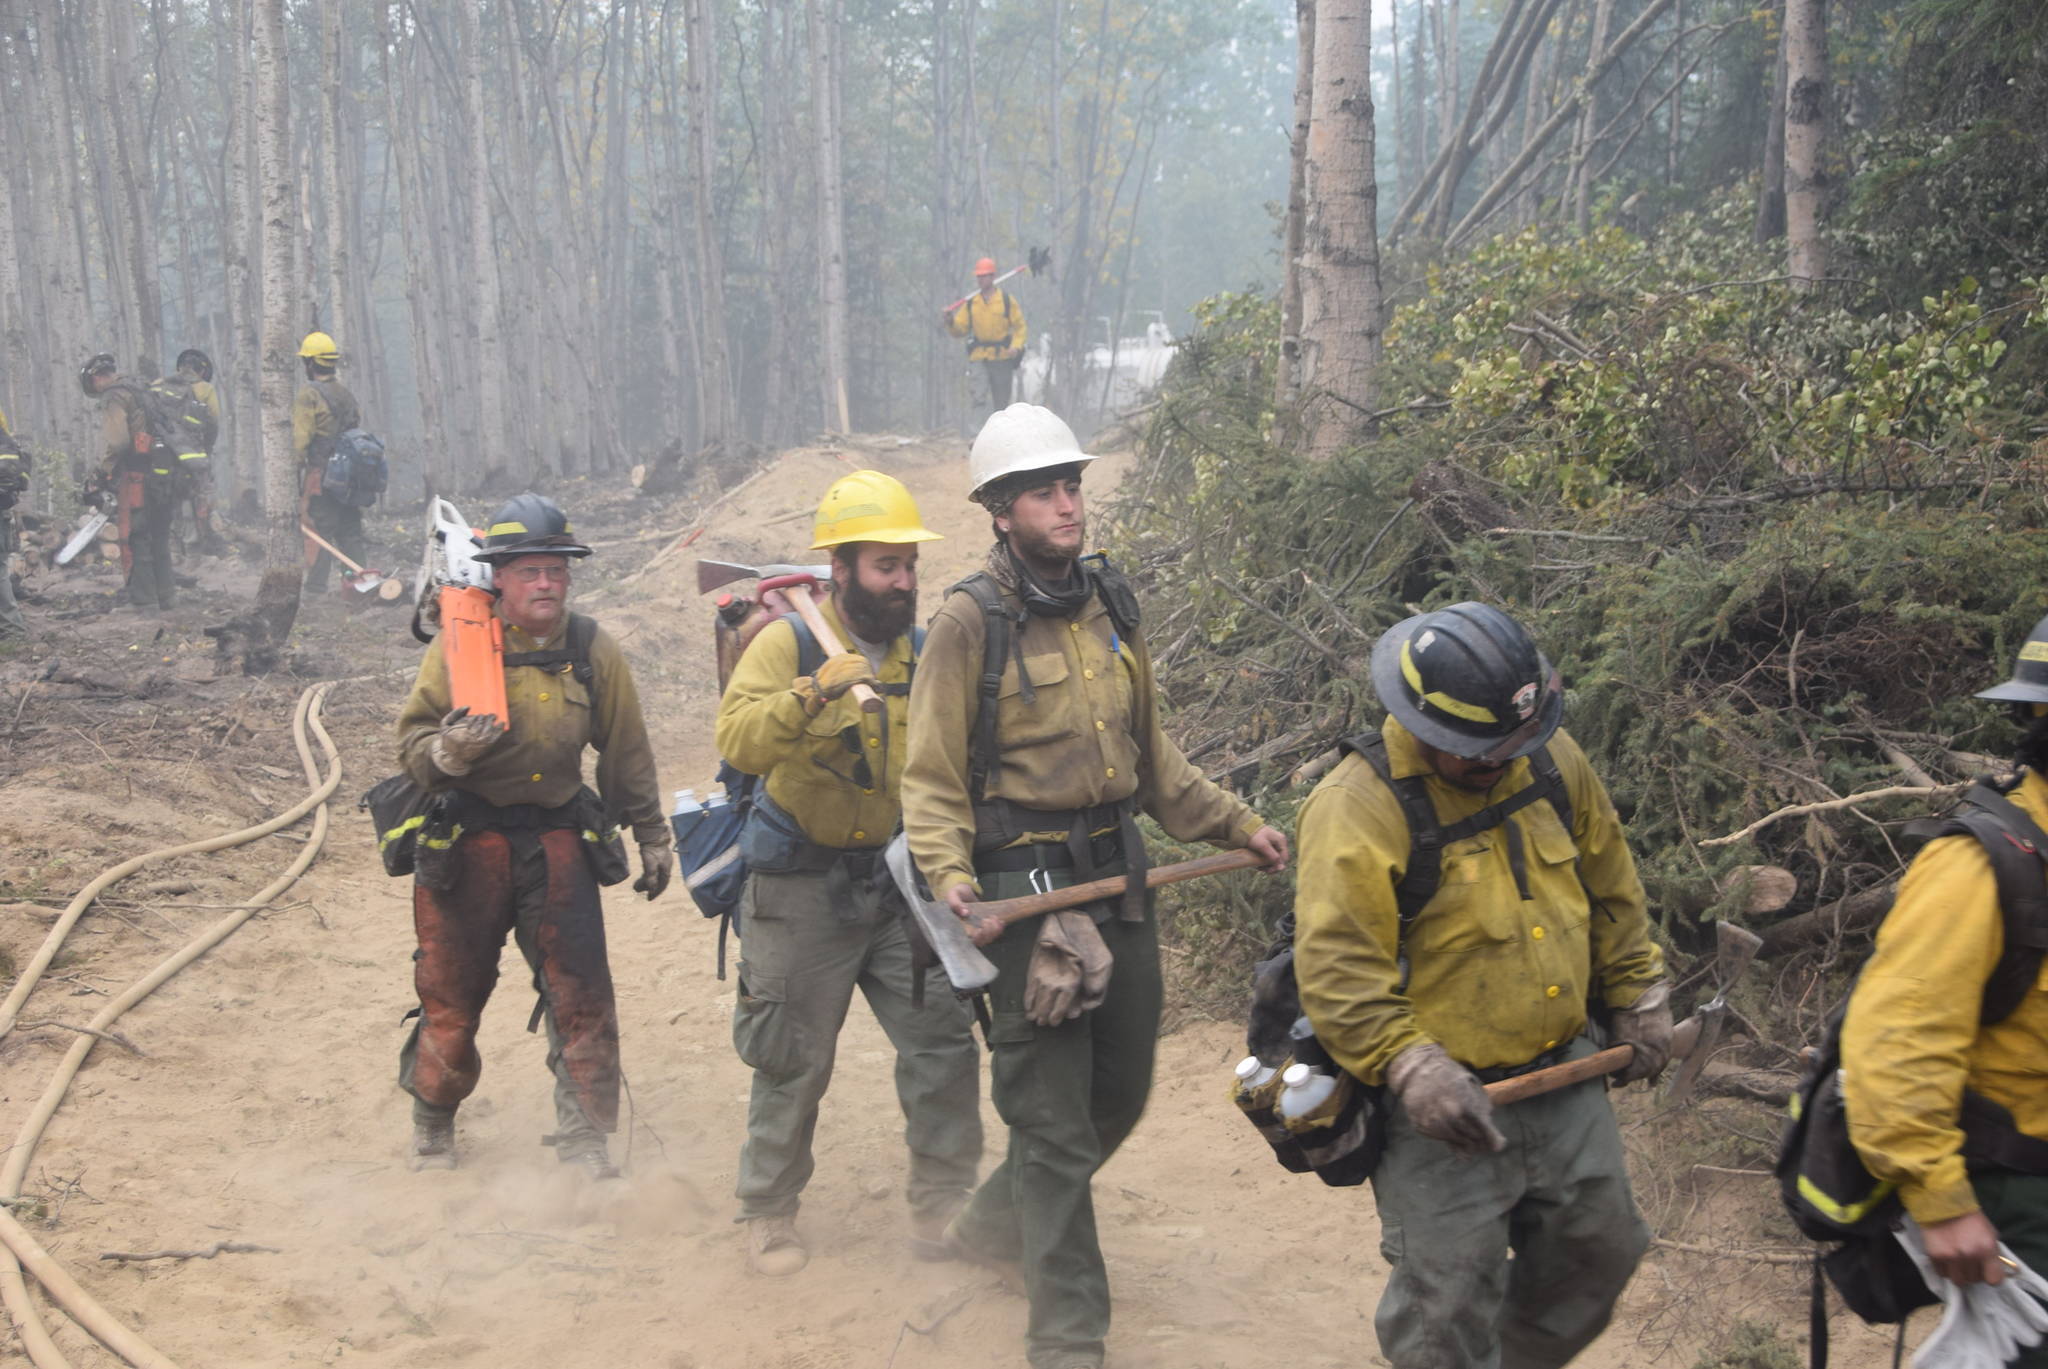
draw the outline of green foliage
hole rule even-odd
[[[1781,1337],[1776,1330],[1766,1324],[1746,1319],[1739,1319],[1734,1324],[1722,1345],[1714,1352],[1697,1358],[1692,1369],[1802,1369],[1802,1360],[1796,1348]]]
[[[1734,867],[1769,860],[1801,876],[1799,911],[1889,876],[1902,862],[1892,829],[1927,806],[1912,802],[1773,824],[1736,846],[1699,846],[1781,808],[1899,782],[1900,755],[1942,780],[2010,740],[2003,717],[1967,696],[2005,674],[2019,641],[2048,607],[2048,541],[2037,531],[2044,485],[2039,354],[2048,314],[2037,280],[2014,280],[1997,293],[1968,278],[1939,285],[1912,310],[1789,293],[1737,227],[1741,208],[1730,201],[1670,221],[1651,239],[1604,227],[1582,242],[1530,231],[1435,267],[1386,332],[1385,403],[1423,402],[1334,462],[1305,464],[1272,437],[1277,321],[1266,303],[1240,294],[1211,300],[1163,395],[1148,436],[1148,469],[1128,483],[1120,517],[1123,556],[1149,585],[1150,631],[1175,730],[1201,765],[1230,776],[1261,811],[1284,815],[1303,797],[1287,780],[1294,765],[1378,718],[1364,666],[1377,633],[1417,609],[1478,597],[1523,619],[1567,677],[1571,728],[1609,784],[1670,939],[1689,946]],[[1194,976],[1227,997],[1286,902],[1280,893],[1190,886],[1170,923]]]

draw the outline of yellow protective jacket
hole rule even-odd
[[[948,330],[954,337],[971,338],[968,348],[968,359],[972,361],[999,360],[1006,349],[1023,349],[1028,335],[1023,309],[1012,295],[998,287],[994,300],[984,300],[979,290],[948,319]]]
[[[590,647],[592,682],[587,688],[566,665],[555,670],[524,665],[506,669],[509,732],[462,776],[445,775],[430,759],[431,741],[453,705],[441,637],[429,643],[397,724],[398,757],[403,770],[425,790],[460,789],[499,806],[529,804],[552,809],[572,800],[582,786],[582,752],[587,745],[599,750],[594,784],[613,820],[632,828],[639,844],[669,844],[673,832],[666,818],[651,745],[632,673],[617,642],[600,627]],[[543,641],[508,623],[503,627],[507,653],[558,649],[566,640],[566,622]]]
[[[1295,966],[1303,1008],[1335,1061],[1366,1083],[1380,1083],[1392,1058],[1414,1044],[1435,1040],[1455,1059],[1475,1070],[1518,1065],[1576,1036],[1585,1027],[1588,994],[1625,1009],[1664,974],[1663,954],[1650,937],[1645,896],[1610,798],[1577,744],[1561,729],[1548,744],[1570,795],[1575,825],[1568,833],[1550,802],[1538,800],[1506,819],[1521,831],[1531,898],[1521,898],[1509,861],[1505,824],[1444,848],[1440,889],[1412,924],[1401,944],[1394,888],[1407,869],[1411,837],[1397,797],[1361,756],[1348,755],[1319,784],[1300,811]],[[1517,760],[1487,794],[1460,789],[1436,777],[1409,731],[1391,717],[1383,730],[1392,775],[1422,775],[1440,821],[1449,826],[1525,788],[1534,778],[1528,759]],[[1405,990],[1396,958],[1404,951],[1411,970]],[[1589,887],[1602,906],[1589,907]]]
[[[1212,783],[1188,761],[1161,725],[1155,681],[1145,643],[1120,640],[1098,595],[1071,617],[1028,616],[1020,634],[1021,652],[1036,694],[1031,704],[1022,701],[1014,647],[1002,673],[997,718],[999,757],[985,795],[1051,814],[1132,799],[1176,839],[1241,848],[1265,824],[1243,801]],[[969,736],[978,711],[986,622],[973,597],[962,591],[949,596],[931,622],[911,703],[911,737],[903,793],[905,827],[911,851],[935,894],[963,882],[975,884],[973,806],[967,791],[970,768]],[[1042,832],[1027,830],[1019,840],[1065,841],[1068,827],[1058,822]],[[1005,590],[1005,601],[1015,610],[1015,595]]]
[[[2000,1023],[1980,1025],[1981,992],[2004,947],[2003,924],[1991,863],[1976,838],[1963,834],[1933,841],[1911,862],[1877,937],[1876,948],[1853,990],[1842,1031],[1843,1087],[1851,1139],[1873,1176],[1896,1183],[1908,1212],[1922,1224],[1947,1220],[1979,1209],[1960,1151],[1964,1139],[1957,1120],[1965,1087],[2008,1108],[2023,1133],[2048,1141],[2048,962],[2020,1007]],[[2030,772],[2009,798],[2039,824],[2048,827],[2048,782]]]
[[[896,826],[908,733],[908,696],[884,694],[885,709],[865,714],[850,693],[829,702],[815,718],[808,716],[792,685],[799,673],[798,637],[787,621],[769,623],[751,642],[735,668],[716,717],[715,741],[720,754],[743,772],[764,776],[769,798],[796,820],[811,843],[837,849],[872,849],[887,843]],[[912,671],[912,639],[907,632],[891,642],[877,675],[884,684],[908,684]],[[820,603],[820,612],[843,642],[850,638],[833,597]]]
[[[107,476],[126,471],[154,471],[167,475],[170,468],[154,458],[161,456],[168,461],[168,453],[158,453],[151,444],[138,453],[137,441],[148,436],[148,426],[140,396],[142,387],[137,381],[122,377],[118,384],[104,392],[101,397],[103,459],[100,468],[102,474]]]
[[[293,445],[295,454],[303,466],[324,463],[334,449],[335,440],[344,431],[360,422],[359,405],[351,392],[337,380],[327,379],[316,383],[308,382],[297,391],[292,408]]]

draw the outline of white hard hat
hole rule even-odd
[[[1022,472],[1089,463],[1097,458],[1081,451],[1071,427],[1046,407],[1018,402],[989,416],[972,444],[969,460],[973,495],[1000,478]]]

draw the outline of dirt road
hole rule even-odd
[[[542,1040],[522,1032],[532,1001],[518,953],[508,947],[498,999],[485,1021],[483,1086],[462,1112],[463,1167],[415,1175],[400,1161],[410,1122],[393,1070],[411,993],[409,884],[382,876],[365,817],[338,802],[329,851],[285,900],[129,1014],[120,1027],[142,1054],[98,1047],[37,1153],[28,1188],[38,1236],[113,1312],[186,1368],[291,1365],[816,1369],[1020,1367],[1024,1304],[975,1269],[914,1261],[905,1249],[901,1129],[883,1037],[858,1005],[844,1035],[800,1224],[815,1258],[800,1277],[773,1283],[746,1274],[730,1196],[749,1078],[728,1044],[733,985],[713,978],[713,933],[677,889],[653,906],[615,890],[606,900],[631,1102],[622,1182],[594,1186],[562,1170],[537,1140],[552,1124]],[[1370,1312],[1385,1274],[1369,1195],[1282,1174],[1223,1097],[1240,1038],[1235,1023],[1197,1023],[1166,1038],[1148,1118],[1095,1185],[1117,1305],[1110,1360],[1121,1369],[1243,1369],[1375,1363]],[[36,682],[52,648],[0,666],[0,824],[0,948],[25,961],[57,906],[98,869],[136,851],[243,824],[301,792],[286,730],[294,681],[211,680],[196,615],[167,626],[117,617],[37,621],[63,656],[121,676],[114,690]],[[695,556],[797,560],[822,488],[856,463],[904,477],[945,540],[924,550],[925,609],[985,552],[986,515],[966,501],[959,445],[881,441],[845,455],[800,450],[740,490],[691,552],[622,583],[661,543],[614,545],[578,569],[580,603],[620,637],[639,677],[668,789],[706,786],[714,768],[708,612],[686,579]],[[79,1021],[212,913],[268,880],[298,848],[282,836],[224,856],[138,874],[88,918],[23,1020]],[[1741,1317],[1787,1325],[1799,1318],[1800,1272],[1658,1255],[1637,1279],[1617,1325],[1583,1362],[1591,1365],[1686,1364]],[[308,607],[301,672],[339,678],[328,720],[343,748],[347,800],[390,771],[388,729],[418,653],[397,618],[345,614],[326,600]],[[71,1036],[47,1027],[0,1040],[0,1135],[12,1135]],[[203,1247],[220,1240],[256,1242],[277,1252],[109,1266],[100,1251]],[[45,1316],[80,1369],[116,1363],[53,1310]],[[1877,1339],[1843,1324],[1848,1364],[1880,1362]],[[246,567],[208,570],[217,599],[246,592]],[[581,531],[608,537],[589,509],[572,510]],[[1092,491],[1116,478],[1113,459],[1090,472]]]

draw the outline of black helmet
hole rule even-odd
[[[96,394],[93,383],[94,377],[114,374],[117,370],[116,361],[112,354],[102,352],[94,355],[80,367],[79,378],[82,391],[89,396]]]
[[[210,380],[213,374],[213,363],[205,352],[197,348],[187,348],[178,355],[174,368],[179,371],[191,371],[201,379]]]
[[[481,549],[474,558],[493,566],[521,555],[538,554],[581,558],[591,554],[592,549],[576,541],[566,516],[553,501],[532,491],[526,491],[512,498],[496,512],[486,530]]]
[[[1561,678],[1518,623],[1491,605],[1468,602],[1407,619],[1385,632],[1375,645],[1370,666],[1374,687],[1390,713],[1423,743],[1462,758],[1501,765],[1537,750],[1559,726],[1563,704]]]
[[[2020,649],[2012,678],[2006,682],[1980,692],[1975,697],[1986,700],[2019,703],[2048,703],[2048,617],[2044,617],[2034,628]]]

